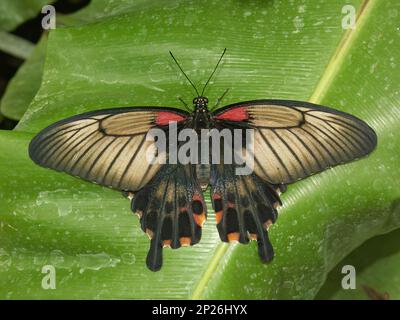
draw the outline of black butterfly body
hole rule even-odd
[[[29,154],[33,161],[42,166],[69,173],[87,180],[133,194],[132,210],[140,215],[141,228],[150,236],[151,242],[146,265],[155,272],[162,267],[162,248],[166,246],[173,248],[199,243],[201,236],[201,228],[206,218],[206,208],[203,193],[209,185],[218,231],[223,242],[236,241],[247,243],[251,240],[257,240],[259,256],[266,263],[273,258],[273,249],[268,237],[268,227],[277,220],[277,208],[281,205],[279,194],[289,184],[330,167],[365,156],[375,148],[377,141],[374,131],[363,121],[346,113],[304,102],[280,100],[260,100],[238,103],[224,107],[214,112],[207,110],[208,99],[200,96],[194,99],[194,109],[192,113],[173,108],[147,107],[132,107],[93,111],[62,120],[41,131],[30,143]],[[254,171],[247,175],[235,175],[235,164],[173,164],[149,164],[145,157],[146,150],[154,142],[146,140],[146,134],[152,128],[161,128],[167,133],[170,122],[176,122],[179,130],[190,128],[198,133],[202,129],[212,128],[245,129],[254,129]]]

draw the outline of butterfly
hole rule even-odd
[[[203,225],[208,215],[203,193],[209,190],[219,236],[223,242],[237,242],[245,244],[252,240],[257,241],[258,254],[263,262],[270,262],[275,254],[269,238],[268,229],[278,218],[278,208],[282,205],[279,194],[285,190],[287,185],[329,168],[368,155],[377,145],[377,137],[373,129],[361,120],[347,113],[306,102],[282,100],[258,100],[241,102],[218,108],[227,90],[212,108],[208,108],[208,100],[204,93],[224,55],[225,49],[200,93],[170,51],[171,56],[196,93],[192,109],[183,101],[185,109],[161,107],[127,107],[92,111],[61,120],[44,129],[33,138],[29,146],[29,157],[38,165],[67,173],[95,183],[122,191],[131,198],[131,209],[139,215],[142,230],[150,237],[150,247],[145,261],[151,271],[161,270],[163,260],[162,251],[164,247],[177,248],[196,244],[200,241]],[[252,171],[247,174],[236,174],[239,164],[233,161],[228,162],[221,155],[219,163],[190,163],[148,162],[147,153],[154,145],[156,141],[147,138],[148,132],[156,128],[169,135],[172,122],[176,124],[177,134],[188,129],[197,134],[204,129],[229,130],[252,130],[251,140],[253,151],[246,154],[252,157]],[[212,152],[201,149],[202,154],[210,158]],[[166,150],[161,152],[165,160],[171,156]],[[176,142],[180,148],[183,142]]]

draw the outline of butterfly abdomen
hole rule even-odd
[[[209,184],[210,178],[210,166],[206,164],[198,164],[196,167],[196,175],[200,185],[203,191],[206,190]]]

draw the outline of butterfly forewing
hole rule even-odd
[[[160,161],[154,164],[150,164],[146,157],[148,149],[154,147],[154,141],[145,138],[151,128],[158,127],[166,127],[170,118],[179,122],[184,122],[187,116],[184,112],[162,108],[122,108],[91,112],[66,119],[52,125],[40,132],[30,143],[29,152],[31,158],[38,164],[42,166],[66,172],[84,179],[121,190],[136,191],[147,184],[161,167]],[[157,155],[161,161],[167,157],[166,153]]]
[[[259,257],[265,262],[271,261],[274,255],[273,249],[268,236],[268,227],[277,220],[277,209],[281,204],[278,194],[286,189],[285,184],[291,183],[333,166],[350,161],[370,153],[376,145],[376,136],[373,130],[363,121],[351,115],[324,107],[303,102],[289,101],[264,100],[239,103],[225,107],[212,115],[216,128],[243,129],[253,129],[253,150],[247,150],[249,143],[247,142],[241,153],[248,164],[254,163],[253,172],[248,175],[239,175],[234,172],[238,165],[230,164],[211,164],[211,192],[218,230],[222,241],[237,241],[245,244],[250,240],[257,240]]]
[[[231,127],[243,128],[244,124],[254,129],[254,154],[247,155],[254,158],[254,172],[263,179],[273,184],[285,184],[294,182],[333,166],[351,161],[366,155],[375,148],[377,141],[375,132],[363,121],[349,114],[309,103],[292,101],[266,100],[246,102],[225,107],[221,111],[217,111],[214,116],[217,122],[224,122]]]

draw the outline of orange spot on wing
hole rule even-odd
[[[181,237],[180,240],[181,245],[184,246],[189,246],[191,243],[191,238],[189,237]]]
[[[195,222],[196,222],[196,224],[200,226],[201,228],[206,220],[206,215],[203,211],[203,213],[199,215],[195,214],[193,214]]]
[[[163,243],[163,247],[170,247],[171,246],[171,242],[173,241],[169,240],[164,240]]]
[[[215,213],[216,220],[217,225],[218,224],[220,223],[222,219],[223,212],[222,210]]]
[[[229,242],[238,241],[239,241],[239,236],[241,235],[237,232],[231,232],[233,233],[229,233],[227,234],[228,240]]]

